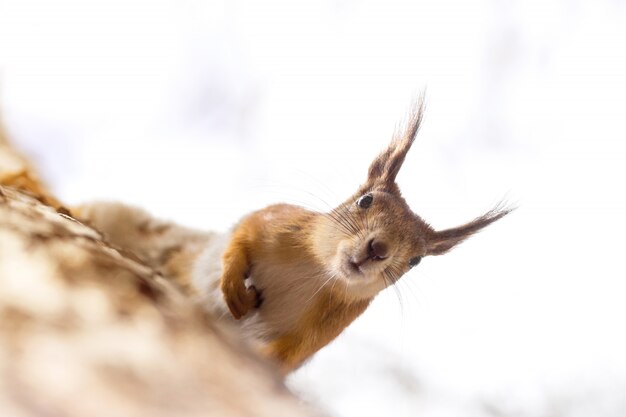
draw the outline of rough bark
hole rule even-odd
[[[185,298],[180,291],[153,269],[108,245],[96,231],[41,201],[47,202],[45,197],[28,195],[33,189],[0,185],[0,416],[310,416],[315,414],[286,389],[272,367],[254,355],[234,332],[213,320]],[[12,158],[5,152],[0,151],[0,162]],[[6,167],[0,164],[0,176]]]

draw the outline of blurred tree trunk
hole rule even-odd
[[[310,416],[315,415],[286,389],[273,368],[254,355],[233,331],[204,314],[158,273],[140,262],[110,247],[97,232],[44,203],[54,202],[35,179],[31,184],[0,185],[0,416],[270,416]],[[0,179],[17,178],[4,174],[24,163],[22,178],[29,178],[28,164],[5,143],[0,143]]]
[[[60,203],[47,189],[47,188],[31,165],[29,161],[10,144],[6,132],[0,123],[0,185],[7,185],[29,194],[45,204],[63,210]]]

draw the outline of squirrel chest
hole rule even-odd
[[[254,213],[244,219],[234,230],[224,254],[225,271],[222,280],[237,279],[245,283],[247,288],[253,286],[258,293],[259,305],[254,313],[243,319],[242,325],[258,338],[268,343],[264,348],[265,354],[278,360],[286,371],[295,368],[314,353],[332,340],[368,306],[369,300],[355,301],[348,297],[347,289],[337,284],[315,252],[312,236],[317,214],[296,206],[275,205]]]

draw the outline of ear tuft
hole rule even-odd
[[[437,231],[434,234],[429,240],[427,254],[430,255],[442,255],[474,234],[513,211],[516,207],[510,207],[503,203],[500,203],[490,211],[466,224],[459,227]]]
[[[403,128],[397,130],[390,145],[373,161],[369,168],[368,175],[368,184],[381,183],[381,182],[389,185],[393,184],[409,150],[415,139],[421,125],[423,117],[425,100],[423,92],[413,104],[411,113]]]

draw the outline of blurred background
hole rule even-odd
[[[206,230],[225,230],[249,211],[280,200],[324,211],[352,194],[365,177],[369,162],[387,143],[420,91],[428,89],[425,124],[397,180],[413,209],[438,229],[469,221],[505,198],[520,209],[443,257],[429,258],[376,300],[372,307],[331,345],[289,378],[290,388],[335,416],[450,416],[617,417],[626,415],[626,269],[623,261],[626,203],[623,181],[626,173],[626,3],[621,0],[427,0],[411,1],[319,0],[315,1],[81,0],[0,0],[0,103],[4,122],[17,145],[33,158],[62,200],[72,204],[95,199],[118,200],[143,207],[161,217]]]

